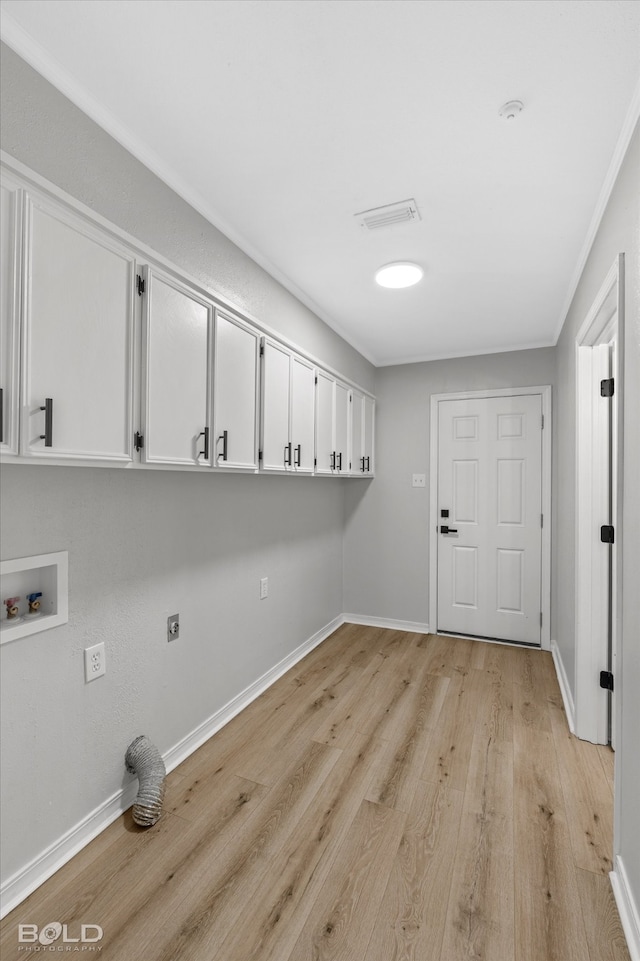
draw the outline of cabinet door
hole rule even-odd
[[[374,471],[374,439],[375,417],[375,403],[374,399],[365,395],[363,399],[363,439],[362,452],[364,459],[364,474],[373,475]]]
[[[335,427],[334,432],[335,442],[335,465],[337,473],[349,473],[350,468],[349,435],[350,395],[349,387],[337,381],[335,387]]]
[[[25,302],[24,400],[21,451],[26,456],[93,459],[124,462],[132,460],[132,420],[131,411],[133,314],[135,262],[131,253],[86,220],[48,201],[32,198],[28,204],[27,243],[24,298]]]
[[[293,468],[297,473],[312,472],[314,468],[315,382],[315,369],[312,364],[294,354],[291,359],[291,441],[293,448]]]
[[[364,406],[364,396],[360,391],[352,390],[351,417],[351,463],[350,472],[355,475],[361,474],[365,471],[366,461],[363,455]]]
[[[334,419],[334,396],[335,380],[323,372],[319,370],[317,374],[316,401],[316,462],[315,469],[317,474],[333,474],[335,460],[334,433],[333,427]]]
[[[146,463],[164,463],[212,466],[212,447],[210,435],[210,384],[213,305],[194,290],[158,270],[149,268],[144,271],[145,287],[143,302],[143,360],[145,376],[143,385],[144,435],[143,458]]]
[[[214,463],[216,467],[253,470],[258,470],[257,452],[258,398],[258,381],[260,336],[257,330],[229,313],[216,309],[215,332],[214,410]]]
[[[20,250],[19,242],[20,230],[20,195],[18,187],[7,177],[3,175],[0,191],[0,450],[3,455],[16,455],[18,450],[19,370],[19,342]]]
[[[264,337],[263,347],[262,386],[262,467],[266,470],[283,470],[291,468],[293,460],[290,432],[290,352],[280,345]]]

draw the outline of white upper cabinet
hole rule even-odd
[[[374,399],[355,389],[352,391],[351,446],[351,473],[360,476],[372,476],[374,472],[374,425],[375,403]]]
[[[260,334],[257,329],[224,310],[215,309],[214,385],[214,428],[213,447],[214,467],[254,470],[258,470],[258,454],[259,358]]]
[[[19,400],[19,354],[20,242],[21,196],[18,185],[9,177],[3,174],[0,190],[0,408],[0,451],[5,455],[15,455],[18,451]]]
[[[24,300],[23,409],[21,428],[21,453],[25,456],[90,459],[123,462],[132,460],[132,364],[135,261],[131,252],[82,217],[43,198],[32,196],[27,202]]]
[[[373,475],[375,470],[374,464],[375,450],[375,401],[373,397],[365,395],[363,400],[364,414],[363,447],[362,449],[364,461],[364,473]]]
[[[335,472],[348,474],[350,470],[349,431],[350,407],[350,389],[345,385],[336,380],[335,385],[335,439],[334,443],[335,449]]]
[[[210,419],[210,392],[213,336],[213,304],[198,291],[156,268],[146,267],[142,273],[144,283],[142,320],[143,324],[143,432],[142,458],[145,463],[211,466],[213,450]]]
[[[315,447],[314,443],[315,431],[315,367],[300,356],[293,354],[291,358],[291,440],[293,447],[293,469],[297,472],[312,473],[314,468]]]
[[[283,470],[302,473],[313,471],[314,449],[314,416],[315,370],[312,364],[277,342],[265,337],[262,346],[263,359],[262,378],[262,468],[266,470]]]
[[[349,474],[349,441],[350,391],[348,387],[324,371],[318,370],[316,400],[316,472],[322,474]]]

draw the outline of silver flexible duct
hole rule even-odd
[[[147,736],[143,735],[136,738],[128,747],[125,757],[125,764],[127,771],[138,776],[139,782],[139,789],[133,808],[133,819],[136,824],[145,827],[155,824],[161,816],[165,787],[166,768],[158,750],[151,742]]]

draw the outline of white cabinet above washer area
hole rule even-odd
[[[123,467],[136,469],[197,470],[370,477],[373,473],[373,416],[375,398],[258,320],[235,308],[228,300],[4,153],[1,166],[0,456],[18,463]]]

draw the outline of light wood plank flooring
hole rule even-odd
[[[164,815],[153,829],[137,829],[128,813],[117,821],[5,919],[0,942],[2,961],[30,956],[18,947],[17,924],[61,922],[77,938],[80,924],[100,924],[105,934],[95,955],[106,961],[614,961],[630,961],[608,879],[612,850],[612,752],[574,739],[568,730],[550,654],[518,648],[345,624],[169,776]]]

